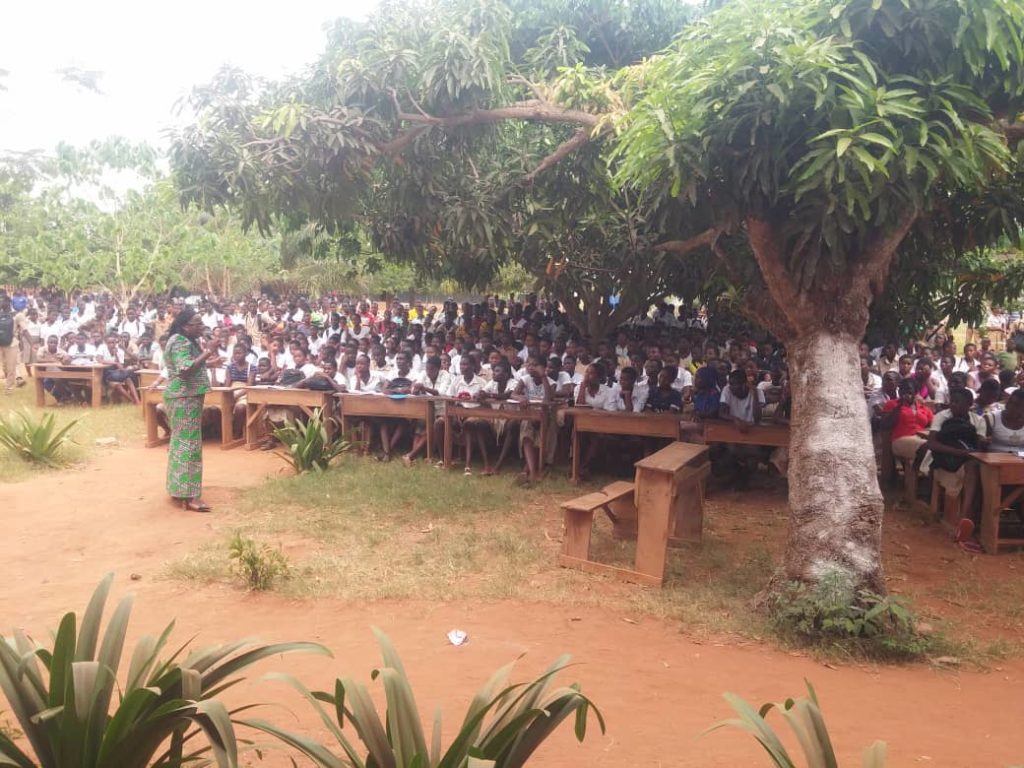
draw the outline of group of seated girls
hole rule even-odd
[[[918,349],[915,353],[899,352],[890,344],[874,367],[870,358],[862,358],[862,371],[870,414],[878,435],[888,433],[893,456],[905,462],[906,471],[927,474],[950,496],[959,497],[960,519],[954,538],[966,551],[981,551],[973,535],[980,520],[979,472],[977,462],[969,460],[972,451],[991,451],[1024,455],[1024,391],[1018,387],[1024,378],[1014,356],[980,352],[971,344],[965,347],[963,357],[956,354],[956,343],[948,339],[937,349]]]

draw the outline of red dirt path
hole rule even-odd
[[[538,672],[560,653],[571,653],[577,665],[564,680],[578,680],[603,710],[610,728],[604,737],[594,730],[582,747],[575,744],[568,728],[537,755],[537,768],[600,766],[766,766],[751,738],[731,731],[699,736],[709,725],[732,714],[720,695],[731,690],[756,703],[802,693],[804,677],[815,683],[844,765],[859,764],[859,751],[876,738],[889,742],[890,766],[1006,766],[1024,763],[1024,744],[1020,724],[1024,706],[1024,661],[1008,661],[987,672],[945,672],[926,667],[828,667],[807,658],[752,645],[740,647],[688,638],[668,623],[599,609],[510,602],[472,604],[401,602],[354,604],[330,600],[296,603],[271,595],[253,596],[224,586],[198,587],[158,579],[165,564],[211,538],[218,515],[201,516],[170,508],[162,493],[164,452],[133,446],[115,450],[85,468],[14,484],[0,484],[0,513],[5,519],[4,558],[0,558],[0,626],[21,626],[41,637],[67,609],[82,609],[96,582],[109,570],[118,574],[114,595],[137,594],[133,635],[158,632],[169,619],[176,616],[178,642],[196,633],[203,644],[254,635],[266,640],[309,639],[328,644],[337,658],[295,657],[266,664],[265,669],[294,671],[314,687],[327,687],[338,674],[365,679],[379,660],[369,626],[384,628],[402,653],[426,717],[441,703],[450,726],[491,671],[524,653],[519,674]],[[214,505],[228,501],[234,489],[282,466],[268,455],[206,449],[208,498]],[[314,721],[278,683],[261,683],[242,692],[257,700],[285,702],[306,726]],[[471,640],[459,649],[446,644],[445,633],[455,626],[466,630]],[[289,725],[297,722],[279,709],[263,715]],[[259,765],[285,765],[279,756]]]

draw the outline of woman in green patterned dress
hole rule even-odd
[[[202,419],[204,396],[210,386],[207,367],[217,367],[221,361],[215,349],[202,351],[197,340],[202,336],[204,328],[200,315],[189,307],[182,309],[171,324],[164,355],[168,381],[164,394],[166,413],[170,428],[170,441],[166,482],[168,493],[188,511],[209,512],[211,508],[201,500],[202,482]]]

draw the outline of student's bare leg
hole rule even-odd
[[[139,405],[140,403],[139,395],[134,383],[131,379],[127,379],[124,385],[132,404]]]
[[[379,432],[383,457],[386,460],[390,458],[390,435],[391,431],[390,426],[387,420],[383,420],[379,425]]]
[[[487,447],[487,440],[490,431],[487,424],[482,424],[479,428],[475,430],[475,434],[483,460],[484,470],[483,475],[493,475],[494,471],[490,464]]]
[[[395,449],[404,437],[406,429],[405,422],[399,421],[394,426],[391,432],[391,437],[388,449],[389,454],[394,452]]]
[[[535,482],[539,476],[538,465],[539,467],[539,457],[538,450],[532,438],[526,438],[523,442],[523,454],[526,467],[526,476],[528,481]]]
[[[414,437],[410,451],[406,454],[404,458],[407,464],[412,462],[425,447],[427,442],[426,433],[417,433]],[[429,429],[433,428],[430,424],[425,428]]]
[[[474,437],[475,427],[469,424],[464,423],[463,430],[463,434],[465,445],[465,474],[471,473],[471,469]]]
[[[494,467],[494,472],[498,473],[502,465],[509,453],[514,442],[514,434],[509,424],[506,428],[503,436],[502,443],[497,461]]]

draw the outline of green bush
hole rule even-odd
[[[350,449],[350,443],[344,440],[340,434],[332,438],[328,429],[328,423],[333,420],[324,420],[320,409],[315,409],[308,422],[290,421],[283,427],[274,430],[274,435],[286,448],[283,458],[291,465],[297,474],[309,471],[324,471],[333,460]]]
[[[808,698],[787,699],[783,704],[767,703],[757,710],[736,694],[725,694],[726,699],[740,717],[719,723],[709,730],[713,731],[725,727],[738,728],[754,736],[778,768],[796,768],[796,764],[783,745],[777,733],[765,719],[771,710],[779,711],[796,737],[805,756],[807,768],[837,768],[838,764],[827,728],[814,689],[807,681]],[[886,756],[886,743],[877,741],[863,751],[862,768],[884,768]]]
[[[72,442],[69,433],[79,420],[73,420],[60,429],[56,429],[55,416],[51,413],[46,413],[35,419],[26,411],[19,411],[0,418],[0,443],[26,462],[54,467],[62,464],[61,453],[66,443]]]
[[[12,737],[0,731],[0,765],[30,768],[140,768],[214,763],[220,768],[238,768],[238,748],[232,718],[246,706],[230,712],[216,696],[241,681],[236,674],[258,661],[287,652],[306,651],[331,655],[322,645],[310,643],[254,644],[244,641],[196,650],[179,660],[185,649],[181,647],[166,660],[158,659],[174,626],[172,621],[158,637],[142,637],[131,653],[126,675],[118,685],[133,598],[129,595],[119,603],[101,635],[100,626],[113,576],[109,574],[97,587],[81,619],[73,612],[64,616],[49,648],[38,644],[17,630],[10,636],[0,636],[0,685],[34,758],[18,747]]]
[[[239,721],[291,745],[321,768],[341,768],[345,766],[393,766],[397,768],[520,768],[541,744],[568,717],[573,716],[577,740],[584,740],[591,708],[603,733],[605,724],[599,712],[575,685],[553,689],[552,679],[568,665],[568,657],[560,657],[543,675],[527,683],[506,686],[513,664],[500,669],[475,696],[452,743],[442,755],[440,709],[435,714],[429,747],[410,683],[396,650],[381,631],[374,629],[382,650],[384,666],[371,675],[383,683],[386,705],[383,720],[377,711],[366,686],[347,678],[336,680],[334,693],[311,692],[291,676],[278,676],[296,688],[312,705],[341,750],[341,755],[305,736],[286,731],[264,721]],[[361,748],[351,741],[341,729],[347,722],[354,726]]]
[[[839,645],[879,658],[904,659],[919,658],[928,652],[932,640],[915,632],[916,620],[907,603],[898,597],[882,596],[863,590],[853,590],[844,576],[837,572],[810,586],[795,582],[789,584],[769,603],[769,612],[775,630],[784,637],[790,637],[809,645]]]
[[[252,539],[243,537],[237,532],[230,543],[230,557],[233,572],[245,582],[249,589],[259,591],[270,590],[277,578],[286,578],[289,574],[289,565],[283,553],[265,544],[259,545]]]

